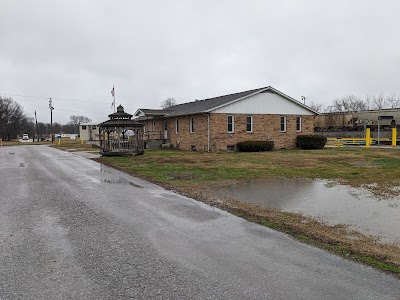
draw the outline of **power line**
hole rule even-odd
[[[0,92],[1,95],[9,96],[20,97],[29,98],[44,99],[49,99],[49,97],[44,97],[34,96],[22,95],[14,94],[2,93]]]
[[[52,97],[53,100],[64,101],[80,102],[93,103],[97,103],[108,104],[109,102],[94,101],[88,100],[81,100],[62,98]],[[11,94],[5,93],[1,93],[1,94],[9,96],[19,97],[28,98],[40,99],[44,99],[48,100],[50,98],[48,97],[35,96],[27,95]]]
[[[95,101],[88,99],[90,100],[80,100],[68,98],[64,98],[52,97],[53,100],[64,101],[76,102],[89,103],[110,104],[110,101]],[[44,99],[48,100],[50,97],[33,96],[29,95],[24,95],[14,94],[4,93],[0,92],[1,95],[11,96],[18,97],[29,98],[40,99]],[[128,104],[124,103],[124,106],[133,106],[136,104]]]
[[[4,93],[0,92],[0,96],[4,95],[5,96],[9,96],[25,98],[33,98],[31,99],[17,99],[20,101],[24,101],[35,102],[36,107],[39,101],[40,103],[42,100],[46,100],[46,103],[50,98],[50,97],[46,97],[30,95],[13,94],[9,93]],[[112,101],[93,101],[89,99],[87,100],[81,100],[69,98],[59,98],[51,97],[52,100],[57,102],[61,101],[72,102],[86,103],[91,104],[104,104],[108,106],[111,102]],[[96,112],[80,111],[64,109],[57,107],[54,112],[60,111],[83,114],[96,115],[109,115],[109,113],[107,112]],[[127,106],[139,106],[136,104],[119,103],[122,105],[126,107]],[[48,109],[49,108],[39,108],[39,107],[34,110],[39,111],[44,111]]]
[[[67,99],[61,98],[52,98],[59,101],[67,101],[76,102],[91,103],[109,104],[109,102],[92,101],[88,100],[83,101],[83,100]]]
[[[56,109],[56,111],[63,111],[72,112],[79,113],[94,114],[99,114],[103,115],[106,114],[107,116],[107,113],[103,113],[89,112],[76,111],[70,110],[60,109]]]

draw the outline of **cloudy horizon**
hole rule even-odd
[[[9,96],[22,105],[26,114],[32,117],[36,109],[39,122],[49,122],[48,98],[53,97],[53,122],[68,123],[70,115],[84,115],[96,122],[102,122],[113,112],[111,90],[114,83],[116,94],[116,104],[124,106],[126,111],[132,114],[139,108],[159,108],[163,100],[172,97],[181,103],[223,95],[266,86],[270,86],[300,101],[302,96],[313,102],[327,106],[336,98],[352,94],[364,99],[367,95],[388,94],[400,94],[398,79],[400,75],[400,42],[396,39],[400,21],[397,15],[400,10],[400,2],[394,0],[380,1],[283,1],[130,1],[100,1],[0,0],[0,97]]]

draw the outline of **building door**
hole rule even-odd
[[[164,121],[164,140],[168,139],[167,123],[167,122],[168,121]]]

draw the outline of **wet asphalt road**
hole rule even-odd
[[[245,221],[220,210],[178,195],[144,181],[119,172],[77,155],[42,146],[0,147],[0,236],[1,240],[0,299],[371,299],[400,299],[400,281],[393,277],[302,244],[280,233]]]

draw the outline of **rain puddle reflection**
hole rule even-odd
[[[142,186],[135,183],[124,178],[123,173],[119,172],[121,171],[115,170],[102,164],[100,164],[100,171],[105,173],[107,175],[104,175],[99,179],[103,182],[111,184],[128,184],[134,187],[139,188],[143,188]]]
[[[231,196],[245,202],[254,203],[267,208],[275,208],[290,212],[295,212],[320,219],[331,225],[342,224],[348,225],[353,229],[365,234],[376,236],[383,242],[389,242],[391,243],[400,242],[400,197],[381,199],[374,197],[371,193],[364,189],[353,188],[333,183],[329,181],[291,180],[284,179],[265,182],[255,181],[250,181],[227,188],[226,192]]]

